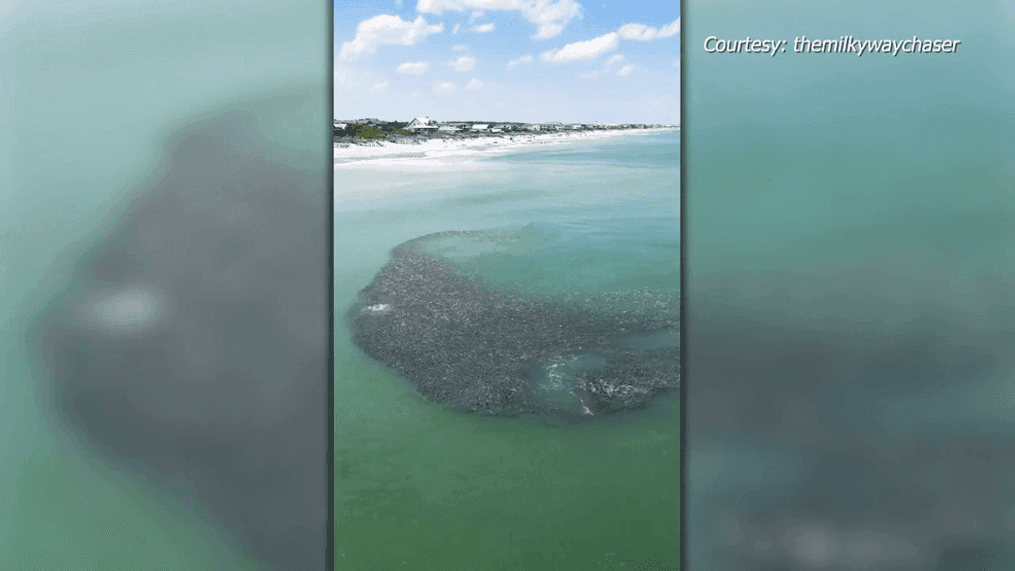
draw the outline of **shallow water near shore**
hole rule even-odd
[[[397,169],[343,164],[335,174],[336,569],[558,569],[679,568],[679,398],[676,390],[662,396],[642,410],[579,422],[554,422],[538,416],[507,417],[466,413],[424,399],[403,376],[357,349],[343,316],[401,243],[437,232],[512,228],[513,235],[486,252],[467,241],[446,241],[434,246],[468,275],[482,275],[491,286],[538,297],[574,293],[605,295],[627,291],[676,292],[679,281],[679,234],[678,131],[615,137],[482,157],[449,159],[436,169],[419,159],[390,160]],[[533,372],[548,400],[567,397],[558,386],[569,377],[600,364],[595,356],[575,354],[537,364]],[[615,340],[638,348],[675,343],[674,335]],[[468,166],[456,170],[454,159]]]

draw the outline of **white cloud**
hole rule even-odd
[[[336,62],[334,70],[334,78],[336,83],[341,84],[349,83],[353,76],[352,70],[347,66],[340,63]]]
[[[477,11],[473,11],[470,17],[469,22],[470,25],[477,19],[483,16],[484,12],[481,10],[475,10]]]
[[[452,67],[459,72],[464,72],[472,70],[475,66],[476,62],[476,58],[467,56],[462,56],[456,60],[448,63],[448,65]]]
[[[398,8],[401,8],[403,5],[403,0],[395,0],[395,3]]]
[[[533,39],[546,39],[555,37],[563,31],[564,26],[560,24],[543,24],[537,29],[537,33],[533,37]]]
[[[531,55],[526,55],[510,61],[508,63],[509,66],[515,66],[521,63],[530,63],[533,59]]]
[[[594,70],[592,72],[580,74],[580,77],[586,79],[594,79],[598,76],[598,72]]]
[[[387,88],[389,84],[389,82],[385,80],[381,82],[374,85],[373,86],[371,90],[375,92],[377,91],[381,91]]]
[[[468,46],[463,44],[459,44],[461,45],[454,45],[452,49],[455,51],[464,51],[468,49]]]
[[[397,73],[412,75],[420,75],[426,72],[429,68],[430,64],[427,62],[409,62],[399,65],[396,69]]]
[[[443,24],[428,25],[422,16],[417,17],[413,22],[404,21],[400,17],[391,15],[380,15],[361,22],[357,25],[356,35],[353,41],[343,43],[340,52],[340,57],[345,60],[353,60],[364,54],[375,53],[378,45],[392,45],[411,46],[423,40],[429,35],[442,32]]]
[[[679,17],[674,21],[660,29],[658,29],[641,24],[634,23],[622,25],[618,31],[623,39],[628,40],[649,41],[673,36],[680,32],[680,19]]]
[[[460,24],[456,24],[453,29],[452,34],[457,34],[460,28]]]
[[[491,32],[495,30],[495,23],[488,23],[473,27],[472,30],[477,33],[484,33]]]
[[[547,62],[555,63],[568,62],[595,58],[609,51],[616,49],[619,42],[617,33],[613,32],[590,40],[568,44],[558,50],[550,50],[541,54],[541,59]]]
[[[618,71],[617,75],[620,76],[626,76],[630,74],[634,69],[634,66],[629,64],[624,66]]]
[[[441,15],[445,10],[463,12],[469,10],[481,11],[490,10],[519,11],[529,22],[538,26],[534,39],[545,39],[559,35],[568,22],[581,15],[581,6],[574,0],[418,0],[416,8],[417,12]]]
[[[470,83],[465,88],[471,90],[476,90],[482,88],[485,84],[481,81],[475,78],[473,78]]]
[[[606,61],[603,68],[607,71],[615,65],[620,63],[624,61],[624,55],[617,54],[612,56]]]
[[[434,85],[433,90],[438,93],[453,93],[456,88],[455,84],[451,82],[445,82]]]

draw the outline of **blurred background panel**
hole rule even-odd
[[[687,287],[688,532],[691,569],[1008,569],[1015,566],[1015,494],[1011,485],[1015,471],[1015,357],[1015,184],[1013,130],[1015,7],[1010,1],[969,3],[749,2],[688,1],[686,19]],[[793,53],[794,38],[833,39],[851,35],[861,40],[961,39],[955,54]],[[788,40],[787,52],[770,55],[705,53],[703,43],[708,36]]]
[[[324,567],[326,485],[328,284],[330,14],[328,2],[142,1],[14,2],[0,4],[0,311],[0,473],[0,569],[315,569]]]

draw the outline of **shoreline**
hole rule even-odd
[[[455,155],[484,155],[506,153],[540,145],[569,144],[577,141],[603,139],[621,136],[677,131],[679,127],[644,129],[610,129],[569,132],[503,134],[486,134],[479,136],[449,135],[407,137],[395,140],[364,140],[333,143],[335,169],[345,165],[353,165],[376,159],[426,159],[439,158]]]

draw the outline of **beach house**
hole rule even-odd
[[[419,133],[428,133],[438,131],[438,126],[427,117],[416,117],[405,127],[405,130],[413,131]]]
[[[485,131],[488,129],[489,125],[487,124],[473,124],[471,130],[476,131]]]
[[[349,124],[346,122],[340,122],[336,120],[333,123],[333,128],[332,135],[336,137],[342,135]]]

